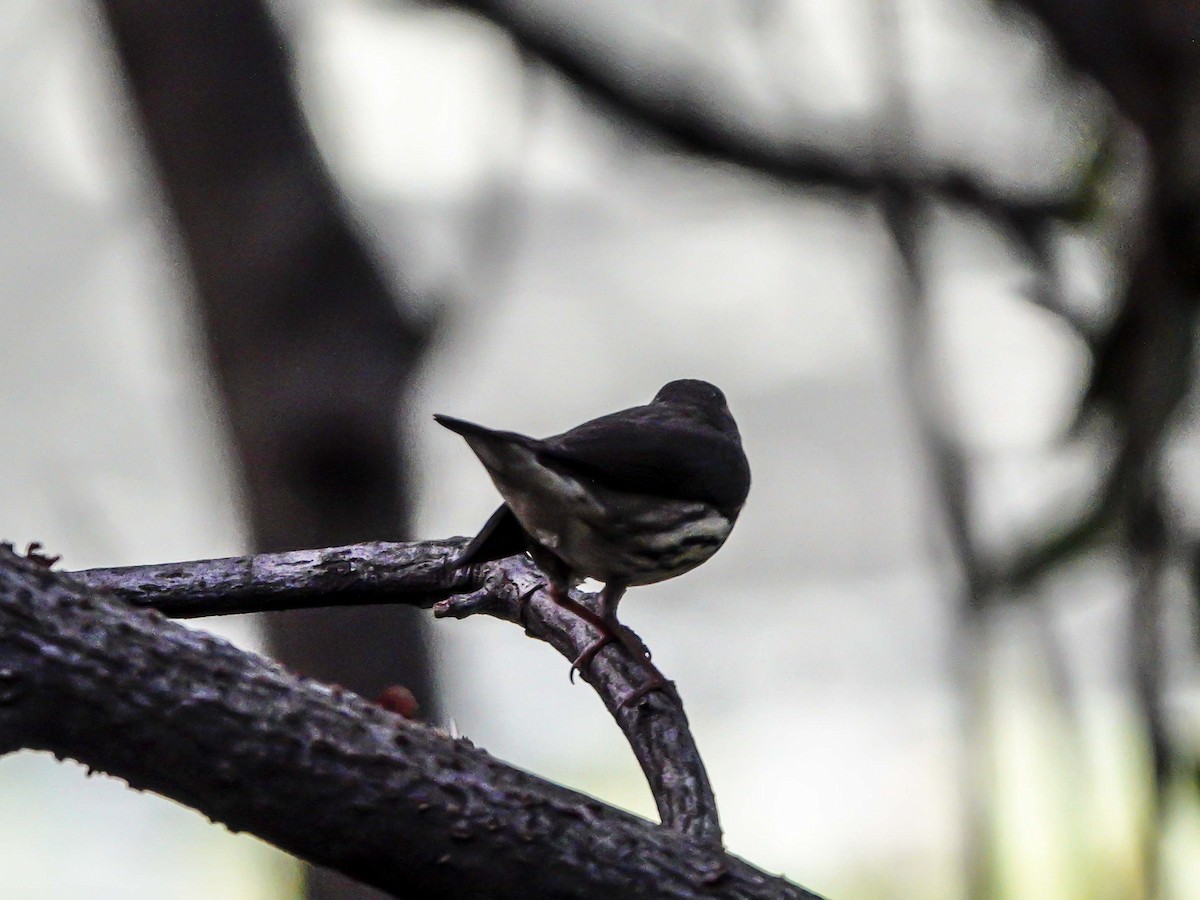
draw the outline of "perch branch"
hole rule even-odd
[[[461,618],[481,613],[521,624],[529,636],[546,642],[573,661],[596,639],[591,627],[550,600],[542,573],[522,556],[463,570],[450,569],[446,562],[464,545],[465,539],[409,543],[374,542],[333,548],[191,562],[80,571],[68,574],[91,587],[107,590],[129,603],[179,618],[311,607],[393,603],[433,609],[435,616]],[[618,644],[611,644],[580,674],[597,692],[626,737],[648,781],[663,824],[694,839],[719,845],[721,832],[714,794],[677,693],[654,691],[629,708],[621,708],[620,701],[640,685],[644,676],[638,663]]]
[[[477,572],[451,569],[446,564],[466,543],[465,539],[406,543],[374,542],[331,548],[270,553],[207,560],[76,571],[67,574],[95,588],[110,591],[131,605],[156,610],[174,619],[323,607],[398,604],[429,608],[448,595],[470,591],[479,584]]]
[[[218,638],[133,607],[14,553],[0,545],[0,754],[26,748],[52,751],[190,806],[236,830],[249,831],[295,855],[409,898],[512,897],[813,898],[811,894],[719,850],[503,764],[463,740],[388,712],[347,691],[313,682]]]

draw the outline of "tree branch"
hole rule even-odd
[[[883,184],[900,181],[911,191],[929,194],[949,203],[975,208],[1010,230],[1015,238],[1026,243],[1049,217],[1073,218],[1080,213],[1080,198],[1070,195],[1022,198],[1000,195],[973,173],[932,166],[927,170],[891,170],[854,162],[854,154],[829,151],[794,138],[766,136],[760,127],[739,125],[730,112],[712,108],[711,97],[698,80],[621,65],[611,48],[585,29],[563,28],[560,23],[543,21],[531,4],[507,0],[447,0],[447,4],[479,15],[504,31],[523,51],[545,62],[589,97],[612,108],[633,123],[690,154],[717,163],[732,164],[797,186],[831,188],[854,197],[870,201]]]
[[[547,642],[571,661],[597,638],[591,627],[550,600],[543,574],[522,556],[463,570],[451,569],[446,563],[467,541],[460,539],[407,543],[374,542],[343,547],[180,563],[80,571],[68,574],[94,588],[108,590],[129,603],[179,618],[324,606],[400,604],[433,609],[435,616],[460,618],[481,613],[521,624],[529,636]],[[677,692],[652,692],[628,709],[619,704],[645,679],[641,666],[617,643],[604,649],[581,675],[597,692],[626,737],[648,781],[663,824],[694,839],[719,845],[722,833],[712,788]]]
[[[110,591],[129,604],[158,611],[175,619],[311,608],[397,604],[426,608],[449,595],[473,590],[479,583],[479,571],[450,569],[446,563],[467,544],[464,538],[444,541],[363,543],[341,547],[271,553],[198,561],[75,571],[68,574],[94,588]]]
[[[812,898],[811,894],[723,852],[501,763],[466,741],[392,714],[346,691],[291,674],[275,663],[90,589],[0,545],[0,753],[26,748],[49,750],[191,806],[235,830],[249,831],[289,852],[407,898],[530,897]]]

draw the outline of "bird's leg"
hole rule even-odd
[[[601,636],[598,644],[594,644],[585,650],[572,664],[569,674],[572,684],[575,671],[588,664],[600,648],[613,640],[615,636],[607,622],[600,615],[571,598],[568,593],[572,578],[571,572],[565,563],[549,550],[535,543],[530,548],[530,554],[539,568],[547,575],[549,596],[553,602],[587,622],[600,632]]]
[[[573,675],[575,671],[583,672],[585,668],[591,665],[594,659],[600,650],[619,639],[618,632],[611,630],[609,625],[601,620],[595,626],[602,632],[599,637],[579,654],[572,664],[570,676],[573,683]]]
[[[648,673],[644,682],[620,701],[618,708],[630,707],[647,694],[655,690],[673,689],[673,685],[651,661],[651,654],[649,648],[632,629],[618,622],[616,616],[617,606],[626,589],[624,585],[613,583],[605,586],[600,598],[600,615],[608,622],[616,637],[634,658],[639,660]]]
[[[651,659],[652,655],[648,647],[634,631],[616,620],[617,607],[627,587],[615,582],[606,585],[599,598],[600,616],[605,621],[615,638],[637,659]]]
[[[579,655],[573,664],[573,670],[577,669],[581,671],[592,663],[598,652],[614,641],[621,643],[636,659],[649,659],[649,651],[634,633],[617,621],[616,614],[617,606],[627,587],[617,582],[608,582],[600,594],[598,621],[594,623],[602,635]]]
[[[615,641],[623,645],[633,658],[641,662],[647,671],[647,677],[641,685],[620,701],[619,708],[629,707],[653,690],[670,688],[671,683],[651,662],[649,649],[633,631],[616,619],[617,606],[626,589],[624,584],[612,582],[606,584],[599,598],[599,613],[593,611],[569,597],[565,584],[553,578],[550,583],[549,597],[557,604],[577,615],[596,628],[600,636],[579,655],[572,664],[570,675],[572,682],[575,671],[584,671],[592,662],[599,651]]]
[[[600,637],[579,655],[572,664],[569,674],[572,684],[575,670],[582,671],[592,660],[598,651],[618,637],[607,621],[595,612],[569,597],[566,586],[555,580],[550,580],[549,591],[551,600],[584,620],[600,632]]]
[[[575,662],[575,667],[580,668],[590,664],[599,650],[614,640],[622,644],[632,657],[642,663],[647,672],[647,676],[643,683],[620,701],[619,708],[629,707],[653,690],[666,689],[671,683],[651,661],[649,649],[637,634],[617,620],[617,607],[626,590],[626,585],[616,582],[606,583],[599,599],[599,616],[606,626],[602,631],[602,637],[585,650]]]

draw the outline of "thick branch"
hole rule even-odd
[[[461,618],[480,612],[523,625],[528,635],[551,644],[568,659],[574,659],[597,638],[591,627],[550,600],[543,575],[523,556],[467,570],[454,570],[445,564],[466,539],[412,543],[368,543],[328,549],[70,573],[90,586],[109,590],[130,603],[180,618],[308,607],[393,603],[434,609],[435,616]],[[698,840],[719,845],[721,833],[714,795],[680,700],[675,692],[653,692],[628,709],[619,703],[643,682],[643,669],[618,643],[603,650],[581,676],[595,689],[626,736],[651,788],[663,824]]]
[[[405,897],[730,897],[810,897],[814,896],[720,851],[500,763],[469,743],[387,712],[348,692],[302,678],[212,636],[124,604],[0,547],[0,753],[29,748],[52,751],[186,804],[235,829],[249,831],[292,853]]]

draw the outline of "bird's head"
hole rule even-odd
[[[736,434],[736,426],[729,410],[725,396],[719,388],[708,382],[697,379],[682,379],[670,382],[663,386],[651,401],[655,405],[669,405],[698,419],[726,431],[731,430]]]
[[[726,399],[722,391],[711,383],[696,379],[682,379],[669,382],[660,389],[653,399],[653,403],[675,403],[687,405],[718,407],[727,407]]]

